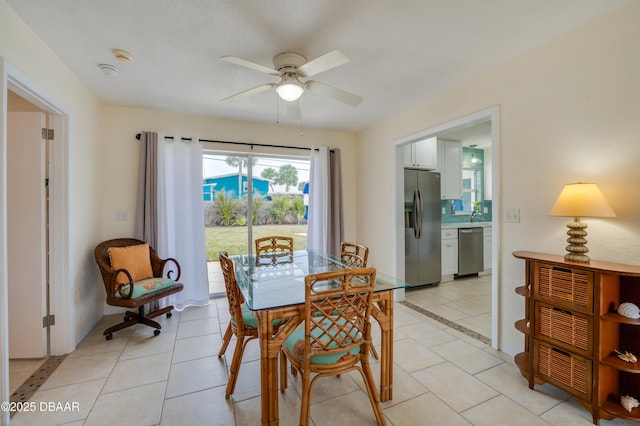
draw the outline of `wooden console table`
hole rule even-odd
[[[576,396],[583,407],[591,412],[594,424],[599,424],[600,419],[610,420],[617,417],[640,421],[640,406],[629,412],[620,405],[620,396],[628,395],[640,400],[640,362],[628,363],[618,358],[615,351],[628,351],[640,358],[640,319],[630,319],[617,314],[617,307],[624,302],[632,302],[640,307],[640,266],[627,265],[593,260],[589,263],[568,262],[561,256],[517,250],[513,255],[526,261],[525,285],[517,288],[515,292],[525,298],[525,317],[515,323],[515,328],[525,334],[524,351],[515,356],[514,360],[532,390],[535,384],[550,383]]]

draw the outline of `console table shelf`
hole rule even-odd
[[[603,359],[602,363],[618,370],[636,374],[640,374],[640,361],[634,363],[630,363],[622,360],[618,358],[615,354],[614,354]]]
[[[530,333],[529,321],[525,319],[521,319],[521,320],[516,321],[515,326],[516,329],[526,335]]]
[[[633,319],[625,317],[617,313],[611,312],[609,312],[602,315],[602,320],[612,321],[625,324],[634,325],[640,326],[640,320],[638,319]]]
[[[524,351],[515,356],[514,361],[532,390],[536,384],[550,383],[574,395],[592,415],[593,423],[598,425],[600,419],[622,418],[640,422],[640,406],[629,412],[620,405],[620,396],[627,395],[640,400],[640,362],[628,363],[618,358],[615,351],[628,351],[640,359],[640,320],[627,318],[615,312],[622,302],[630,302],[640,306],[640,266],[594,261],[587,263],[565,261],[562,256],[518,250],[512,255],[525,261],[525,285],[516,288],[515,292],[525,298],[524,318],[515,322],[515,328],[525,335]]]
[[[622,418],[638,421],[640,421],[640,409],[635,409],[630,413],[623,408],[618,402],[620,397],[615,396],[611,396],[602,404],[601,409],[605,411],[602,416],[602,418],[613,418],[617,417]],[[607,413],[611,416],[606,416],[606,412]]]
[[[516,365],[520,369],[521,373],[524,377],[528,379],[529,369],[529,357],[528,353],[524,352],[518,354],[514,357],[514,361]]]

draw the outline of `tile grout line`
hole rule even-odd
[[[465,327],[461,325],[451,321],[443,317],[411,303],[406,301],[401,301],[397,302],[428,317],[433,319],[454,329],[485,344],[490,345],[491,343],[491,339]]]

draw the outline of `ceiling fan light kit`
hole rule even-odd
[[[349,62],[347,55],[336,49],[310,61],[298,53],[286,52],[276,55],[273,59],[274,69],[234,56],[224,56],[219,59],[223,61],[242,66],[274,76],[280,77],[280,83],[268,83],[233,95],[220,100],[223,102],[236,101],[269,89],[274,88],[280,98],[289,102],[297,101],[303,94],[307,90],[352,106],[357,106],[362,100],[359,96],[320,82],[309,80],[302,82],[299,78],[306,78],[339,66]]]
[[[285,75],[280,83],[275,88],[276,92],[280,98],[286,101],[292,102],[298,100],[304,92],[304,86],[298,80],[295,76],[289,76]]]

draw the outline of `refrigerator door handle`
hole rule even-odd
[[[418,223],[418,234],[417,239],[421,239],[423,227],[424,211],[422,198],[420,189],[417,189],[418,207],[417,211],[418,211],[417,217],[416,219],[416,223]]]
[[[419,231],[418,218],[419,214],[418,199],[418,188],[414,189],[413,198],[413,210],[412,212],[414,220],[413,227],[414,232],[414,236],[417,240],[419,237]]]

